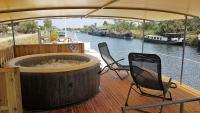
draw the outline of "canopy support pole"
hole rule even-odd
[[[13,42],[13,46],[14,58],[16,54],[15,47],[16,46],[15,39],[14,26],[14,24],[12,20],[11,22],[11,26],[12,32]]]
[[[187,31],[187,18],[188,20],[187,15],[185,15],[184,28],[184,33],[183,46],[182,59],[181,70],[180,83],[181,85],[182,83],[183,74],[183,70],[184,66],[183,68],[184,64],[185,50],[185,44]]]
[[[145,31],[144,27],[145,23],[145,19],[143,19],[142,34],[142,54],[144,51],[144,41]]]

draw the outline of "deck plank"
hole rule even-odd
[[[114,73],[110,71],[109,72],[102,75],[101,74],[100,92],[93,98],[85,102],[79,103],[81,104],[74,105],[59,109],[55,110],[39,112],[31,112],[32,113],[121,113],[121,107],[124,106],[125,101],[130,83],[131,81],[130,76],[128,79],[122,80],[116,77],[115,73]],[[139,105],[157,103],[162,102],[162,99],[150,97],[143,96],[139,94],[132,90],[129,101],[129,105]],[[189,98],[196,97],[190,93],[187,92],[180,89],[181,88],[177,88],[175,89],[170,89],[171,92],[174,100],[184,99]],[[185,104],[185,108],[184,112],[187,113],[200,113],[200,104],[197,102],[191,102],[193,103],[189,103]],[[178,113],[179,107],[179,105],[170,105],[164,107],[164,113]],[[152,113],[157,113],[159,112],[159,108],[155,108],[151,109],[146,109],[146,111],[148,111]],[[129,111],[126,113],[141,113],[138,111]],[[31,113],[27,111],[26,111],[24,112],[27,113]]]

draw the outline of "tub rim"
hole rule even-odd
[[[7,67],[19,67],[21,73],[22,72],[26,72],[41,73],[58,72],[72,71],[77,70],[78,70],[90,67],[95,65],[101,62],[100,61],[100,60],[93,56],[87,54],[81,53],[42,53],[44,54],[39,54],[27,55],[19,57],[14,58],[7,62],[6,68]],[[29,67],[19,66],[15,65],[16,63],[17,62],[24,59],[29,58],[31,58],[41,56],[49,56],[52,55],[75,55],[89,58],[90,60],[88,62],[73,66],[61,67],[51,68],[47,68]]]

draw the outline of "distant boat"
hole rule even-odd
[[[88,33],[89,35],[100,36],[108,36],[106,35],[110,33],[111,32],[107,29],[100,29],[95,31],[89,32]]]
[[[58,32],[59,37],[65,37],[65,32],[61,31]]]
[[[183,38],[173,37],[168,37],[156,35],[147,35],[144,37],[144,41],[146,42],[159,43],[163,44],[176,45],[182,45],[183,43]]]
[[[89,32],[87,33],[90,35],[99,36],[104,37],[108,37],[121,39],[125,39],[129,40],[133,39],[133,36],[131,32],[127,33],[121,33],[111,32],[110,30],[106,29],[100,29],[95,31]]]

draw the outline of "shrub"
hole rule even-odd
[[[16,27],[16,31],[20,33],[26,33],[24,34],[29,33],[36,33],[38,29],[38,27],[37,22],[33,21],[27,21],[23,22],[20,22],[18,26]]]
[[[59,36],[58,37],[58,32],[54,31],[50,34],[49,40],[50,38],[50,41],[56,41],[57,40]]]
[[[193,35],[189,34],[186,36],[186,41],[189,45],[196,46],[197,46],[198,42],[198,40],[197,35]]]

